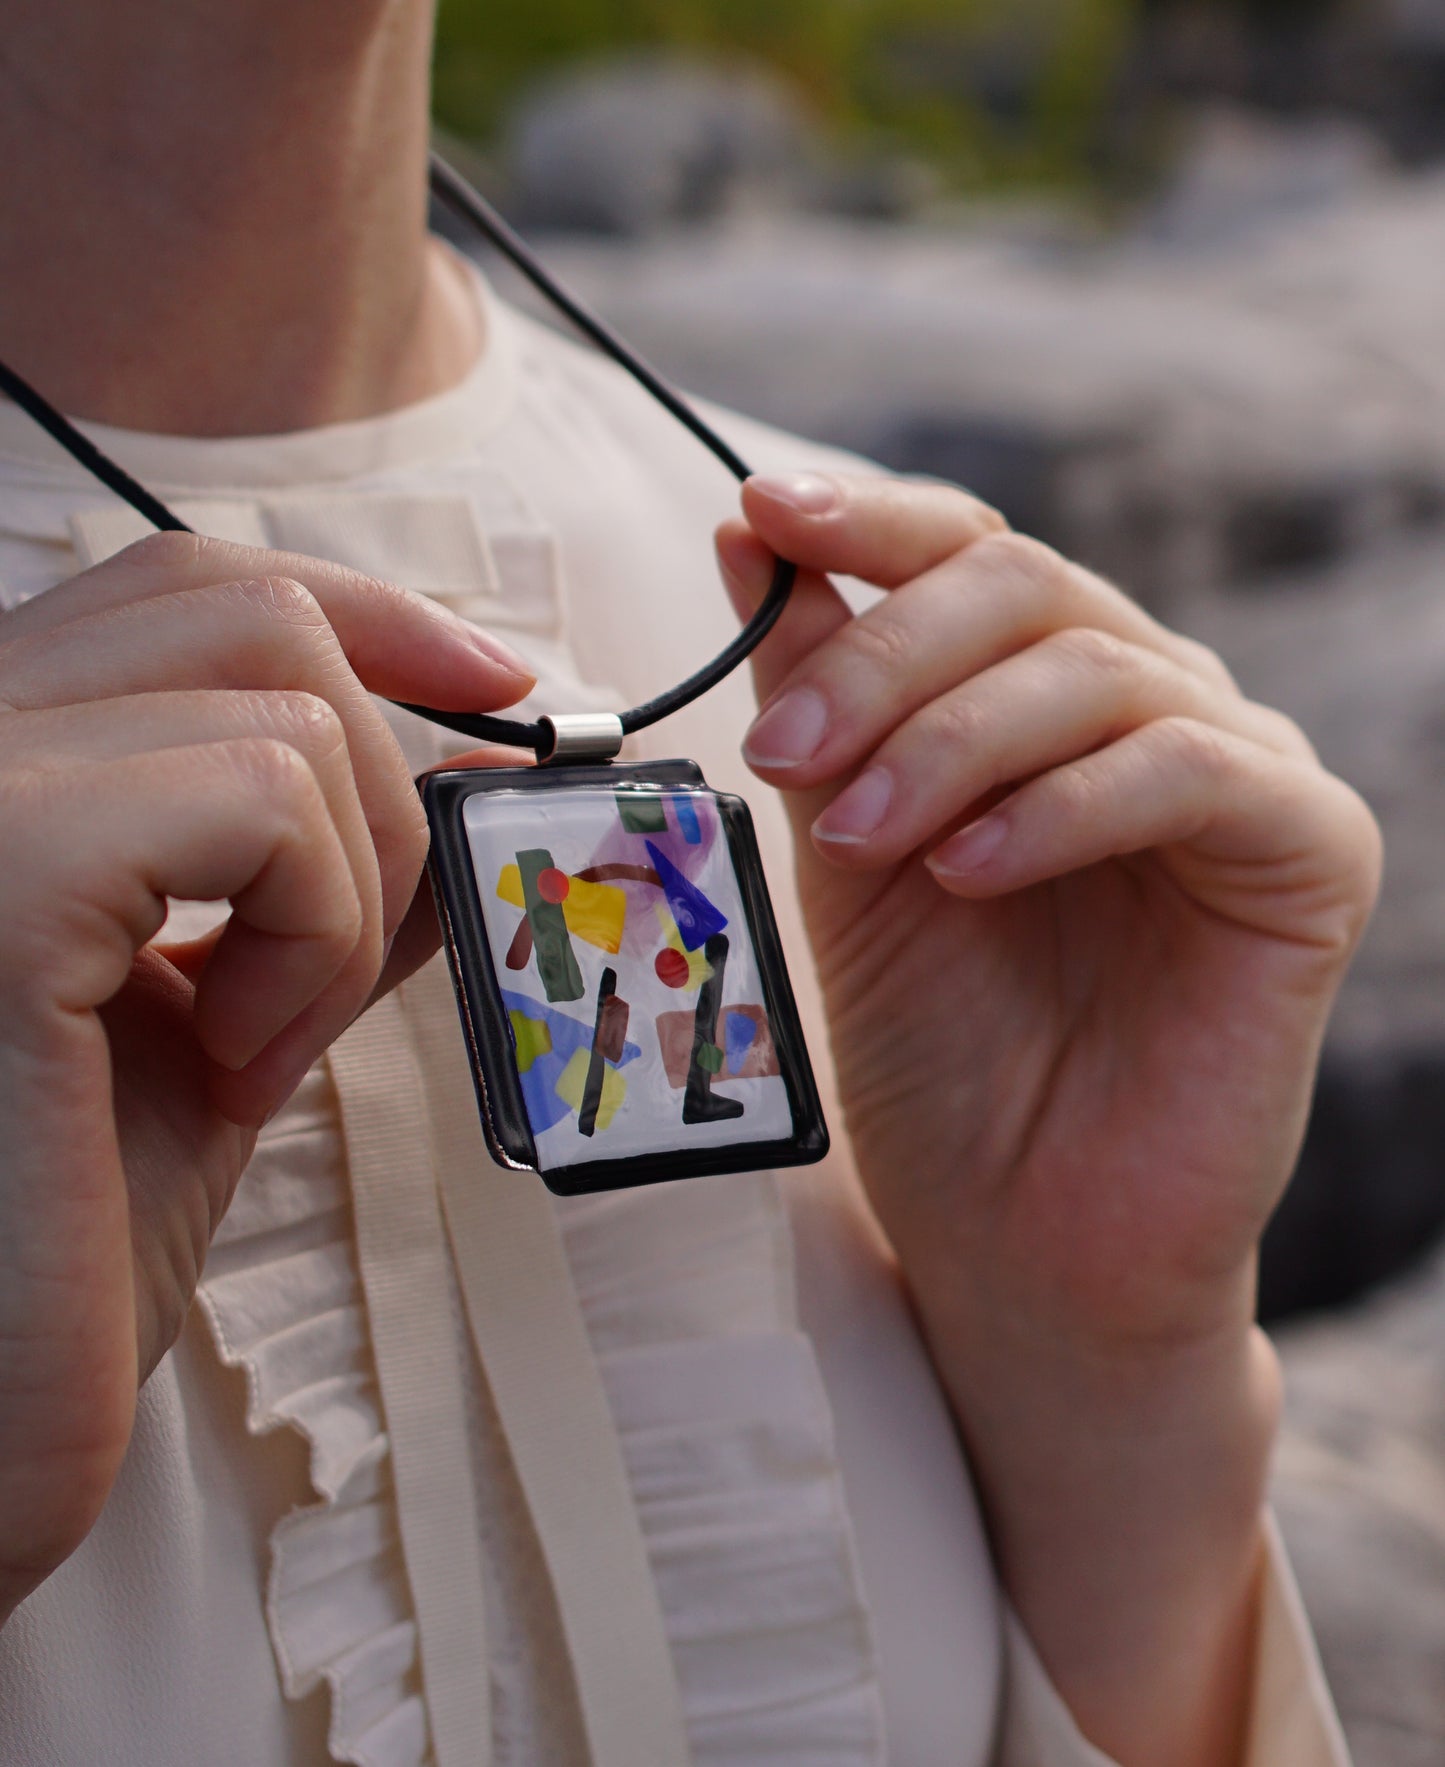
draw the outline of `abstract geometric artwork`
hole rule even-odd
[[[537,1134],[583,1109],[596,1051],[596,1025],[572,1017],[525,995],[504,989],[503,995],[517,1051],[517,1064],[529,1118]],[[621,1071],[641,1057],[641,1046],[624,1038],[611,1045],[617,1053],[603,1055],[603,1061],[626,1087]],[[610,1094],[613,1112],[622,1099],[615,1086]],[[603,1099],[596,1114],[601,1117]],[[605,1085],[604,1075],[596,1083]]]
[[[649,840],[646,845],[685,949],[694,952],[727,926],[728,921],[682,872]]]
[[[739,1142],[785,1143],[794,1133],[793,1112],[764,1003],[765,990],[729,842],[713,798],[706,790],[615,791],[597,787],[547,794],[478,793],[465,799],[463,822],[511,1037],[522,1098],[543,1172],[594,1161],[730,1147]]]
[[[714,1077],[722,1081],[770,1077],[780,1071],[765,1010],[757,1005],[728,1007],[722,1015],[722,1039],[713,1034],[713,1044],[719,1064]],[[686,1086],[696,1046],[697,1016],[691,1012],[675,1011],[658,1014],[655,1026],[670,1084],[679,1091]]]
[[[660,931],[662,944],[654,960],[654,969],[659,979],[669,988],[696,993],[711,972],[704,951],[688,951],[670,909],[664,903],[656,903],[654,910]]]
[[[550,853],[542,848],[518,852],[516,865],[508,869],[516,875],[516,894],[525,909],[536,962],[549,1001],[569,1001],[581,998],[585,988],[574,953],[562,901],[551,889],[543,889],[543,880],[557,877]]]

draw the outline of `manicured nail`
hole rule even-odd
[[[821,695],[810,689],[798,689],[789,693],[763,711],[751,728],[743,746],[744,757],[750,764],[770,768],[782,768],[800,765],[810,759],[822,745],[828,721],[827,707]]]
[[[835,509],[841,500],[841,488],[836,480],[821,474],[801,472],[785,475],[753,477],[748,484],[752,492],[807,516],[821,516]]]
[[[813,833],[821,841],[842,844],[861,844],[875,834],[885,819],[893,797],[893,781],[888,771],[881,767],[870,769],[853,782],[815,823]]]
[[[474,647],[486,657],[514,675],[530,681],[536,679],[535,672],[522,656],[502,641],[483,629],[468,624],[467,633]]]
[[[1008,817],[992,812],[953,837],[925,861],[931,870],[943,877],[965,877],[982,869],[1003,845],[1009,833]]]

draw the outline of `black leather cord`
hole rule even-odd
[[[135,508],[159,529],[166,531],[190,531],[185,523],[90,441],[84,434],[16,373],[0,361],[0,390],[22,408],[89,472]]]
[[[741,481],[750,476],[750,468],[696,410],[608,327],[551,275],[512,228],[453,168],[433,152],[429,165],[432,194],[474,225],[580,332],[642,385]],[[751,620],[717,657],[680,684],[622,715],[622,728],[628,735],[657,723],[707,693],[749,657],[780,619],[796,582],[797,566],[779,559],[766,597]],[[191,531],[179,517],[110,458],[20,376],[0,362],[0,387],[88,471],[163,531]],[[410,705],[404,708],[447,728],[481,741],[525,748],[543,755],[550,750],[554,734],[540,723]]]

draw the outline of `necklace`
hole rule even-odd
[[[549,714],[530,722],[409,705],[405,709],[471,738],[533,751],[537,767],[445,770],[418,781],[432,836],[429,866],[486,1138],[499,1164],[535,1173],[558,1194],[575,1194],[706,1174],[811,1163],[827,1152],[828,1138],[746,804],[709,788],[693,761],[617,764],[623,741],[701,697],[745,661],[781,617],[796,580],[796,566],[779,559],[766,599],[735,640],[693,676],[624,714]],[[750,468],[696,410],[551,274],[501,216],[435,153],[429,166],[432,194],[471,224],[589,339],[636,380],[741,481]],[[94,476],[161,529],[187,531],[186,524],[17,374],[0,362],[0,388]]]

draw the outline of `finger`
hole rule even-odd
[[[421,968],[440,949],[441,933],[432,892],[428,883],[424,882],[418,888],[410,910],[389,945],[381,974],[375,985],[368,1005],[381,998]]]
[[[1168,631],[1113,585],[1029,537],[1013,533],[998,513],[957,487],[871,475],[844,476],[801,474],[789,478],[748,480],[742,500],[749,523],[767,547],[810,571],[857,577],[885,589],[896,589],[930,572],[949,567],[974,548],[986,554],[990,572],[1022,592],[1037,589],[1056,592],[1062,587],[1111,609],[1137,642],[1154,644],[1186,665],[1226,684],[1231,679],[1220,660],[1205,647]],[[1086,623],[1080,603],[1070,624]]]
[[[213,1060],[232,1067],[245,1062],[320,1000],[339,1029],[367,998],[375,973],[336,986],[367,930],[349,864],[316,777],[296,748],[273,740],[247,739],[97,762],[35,779],[27,773],[8,781],[7,824],[38,863],[7,869],[0,892],[8,927],[6,989],[9,1008],[85,1012],[105,1003],[125,982],[136,952],[154,936],[165,917],[167,896],[232,902],[233,913],[200,979],[196,1001],[197,1038]]]
[[[1113,639],[1154,651],[1197,676],[1217,696],[1241,697],[1222,667],[1200,663],[1210,654],[1167,631],[1118,591],[1034,542],[1009,534],[985,540],[883,598],[802,658],[764,707],[744,746],[749,761],[776,784],[808,786],[854,766],[898,723],[966,679],[1064,629],[1093,628]],[[791,700],[800,695],[816,709],[804,733],[816,741],[808,752],[786,747],[786,738],[803,728]]]
[[[270,579],[252,583],[230,583],[127,603],[71,621],[52,632],[17,640],[0,650],[0,696],[27,714],[49,707],[165,693],[178,688],[293,693],[324,702],[338,717],[381,882],[383,932],[393,931],[409,905],[426,849],[424,822],[405,760],[388,725],[348,664],[335,633],[313,595],[302,585]]]
[[[920,575],[988,535],[1005,531],[1007,524],[999,513],[962,490],[940,485],[875,476],[800,473],[778,477],[753,477],[743,487],[743,510],[749,524],[771,550],[810,571],[849,575],[889,589]]]
[[[419,886],[406,916],[389,943],[384,966],[373,992],[370,1004],[381,998],[413,974],[436,953],[441,943],[441,931],[430,885],[424,880]],[[431,772],[482,770],[536,765],[532,752],[492,745],[449,757],[426,771]]]
[[[857,867],[892,863],[934,838],[1000,791],[1097,750],[1145,724],[1166,717],[1188,717],[1271,747],[1286,721],[1233,695],[1222,693],[1166,657],[1090,626],[1057,633],[981,673],[923,707],[892,732],[814,825],[814,840],[836,862]]]
[[[264,551],[188,534],[166,533],[150,536],[81,575],[21,605],[0,619],[0,643],[58,629],[72,620],[165,595],[230,583],[275,579],[300,584],[313,596],[364,686],[383,697],[448,710],[494,710],[517,702],[536,680],[531,669],[512,649],[425,597],[336,565],[290,553]]]
[[[977,899],[1000,896],[1116,858],[1156,850],[1194,897],[1221,914],[1296,944],[1313,944],[1332,957],[1354,948],[1368,915],[1381,870],[1379,836],[1369,811],[1349,788],[1306,760],[1261,748],[1240,736],[1184,717],[1148,724],[1097,753],[1045,774],[939,847],[927,861],[937,880],[952,893]]]
[[[491,744],[450,756],[426,769],[425,773],[533,766],[537,765],[535,751]]]
[[[42,774],[61,772],[103,756],[109,759],[244,740],[267,740],[285,743],[297,752],[314,773],[345,854],[363,914],[383,938],[387,933],[378,860],[349,759],[345,729],[332,704],[314,695],[294,692],[198,691],[187,693],[153,693],[34,712],[10,720],[6,727],[10,758]],[[236,1066],[258,1052],[237,1056]]]

